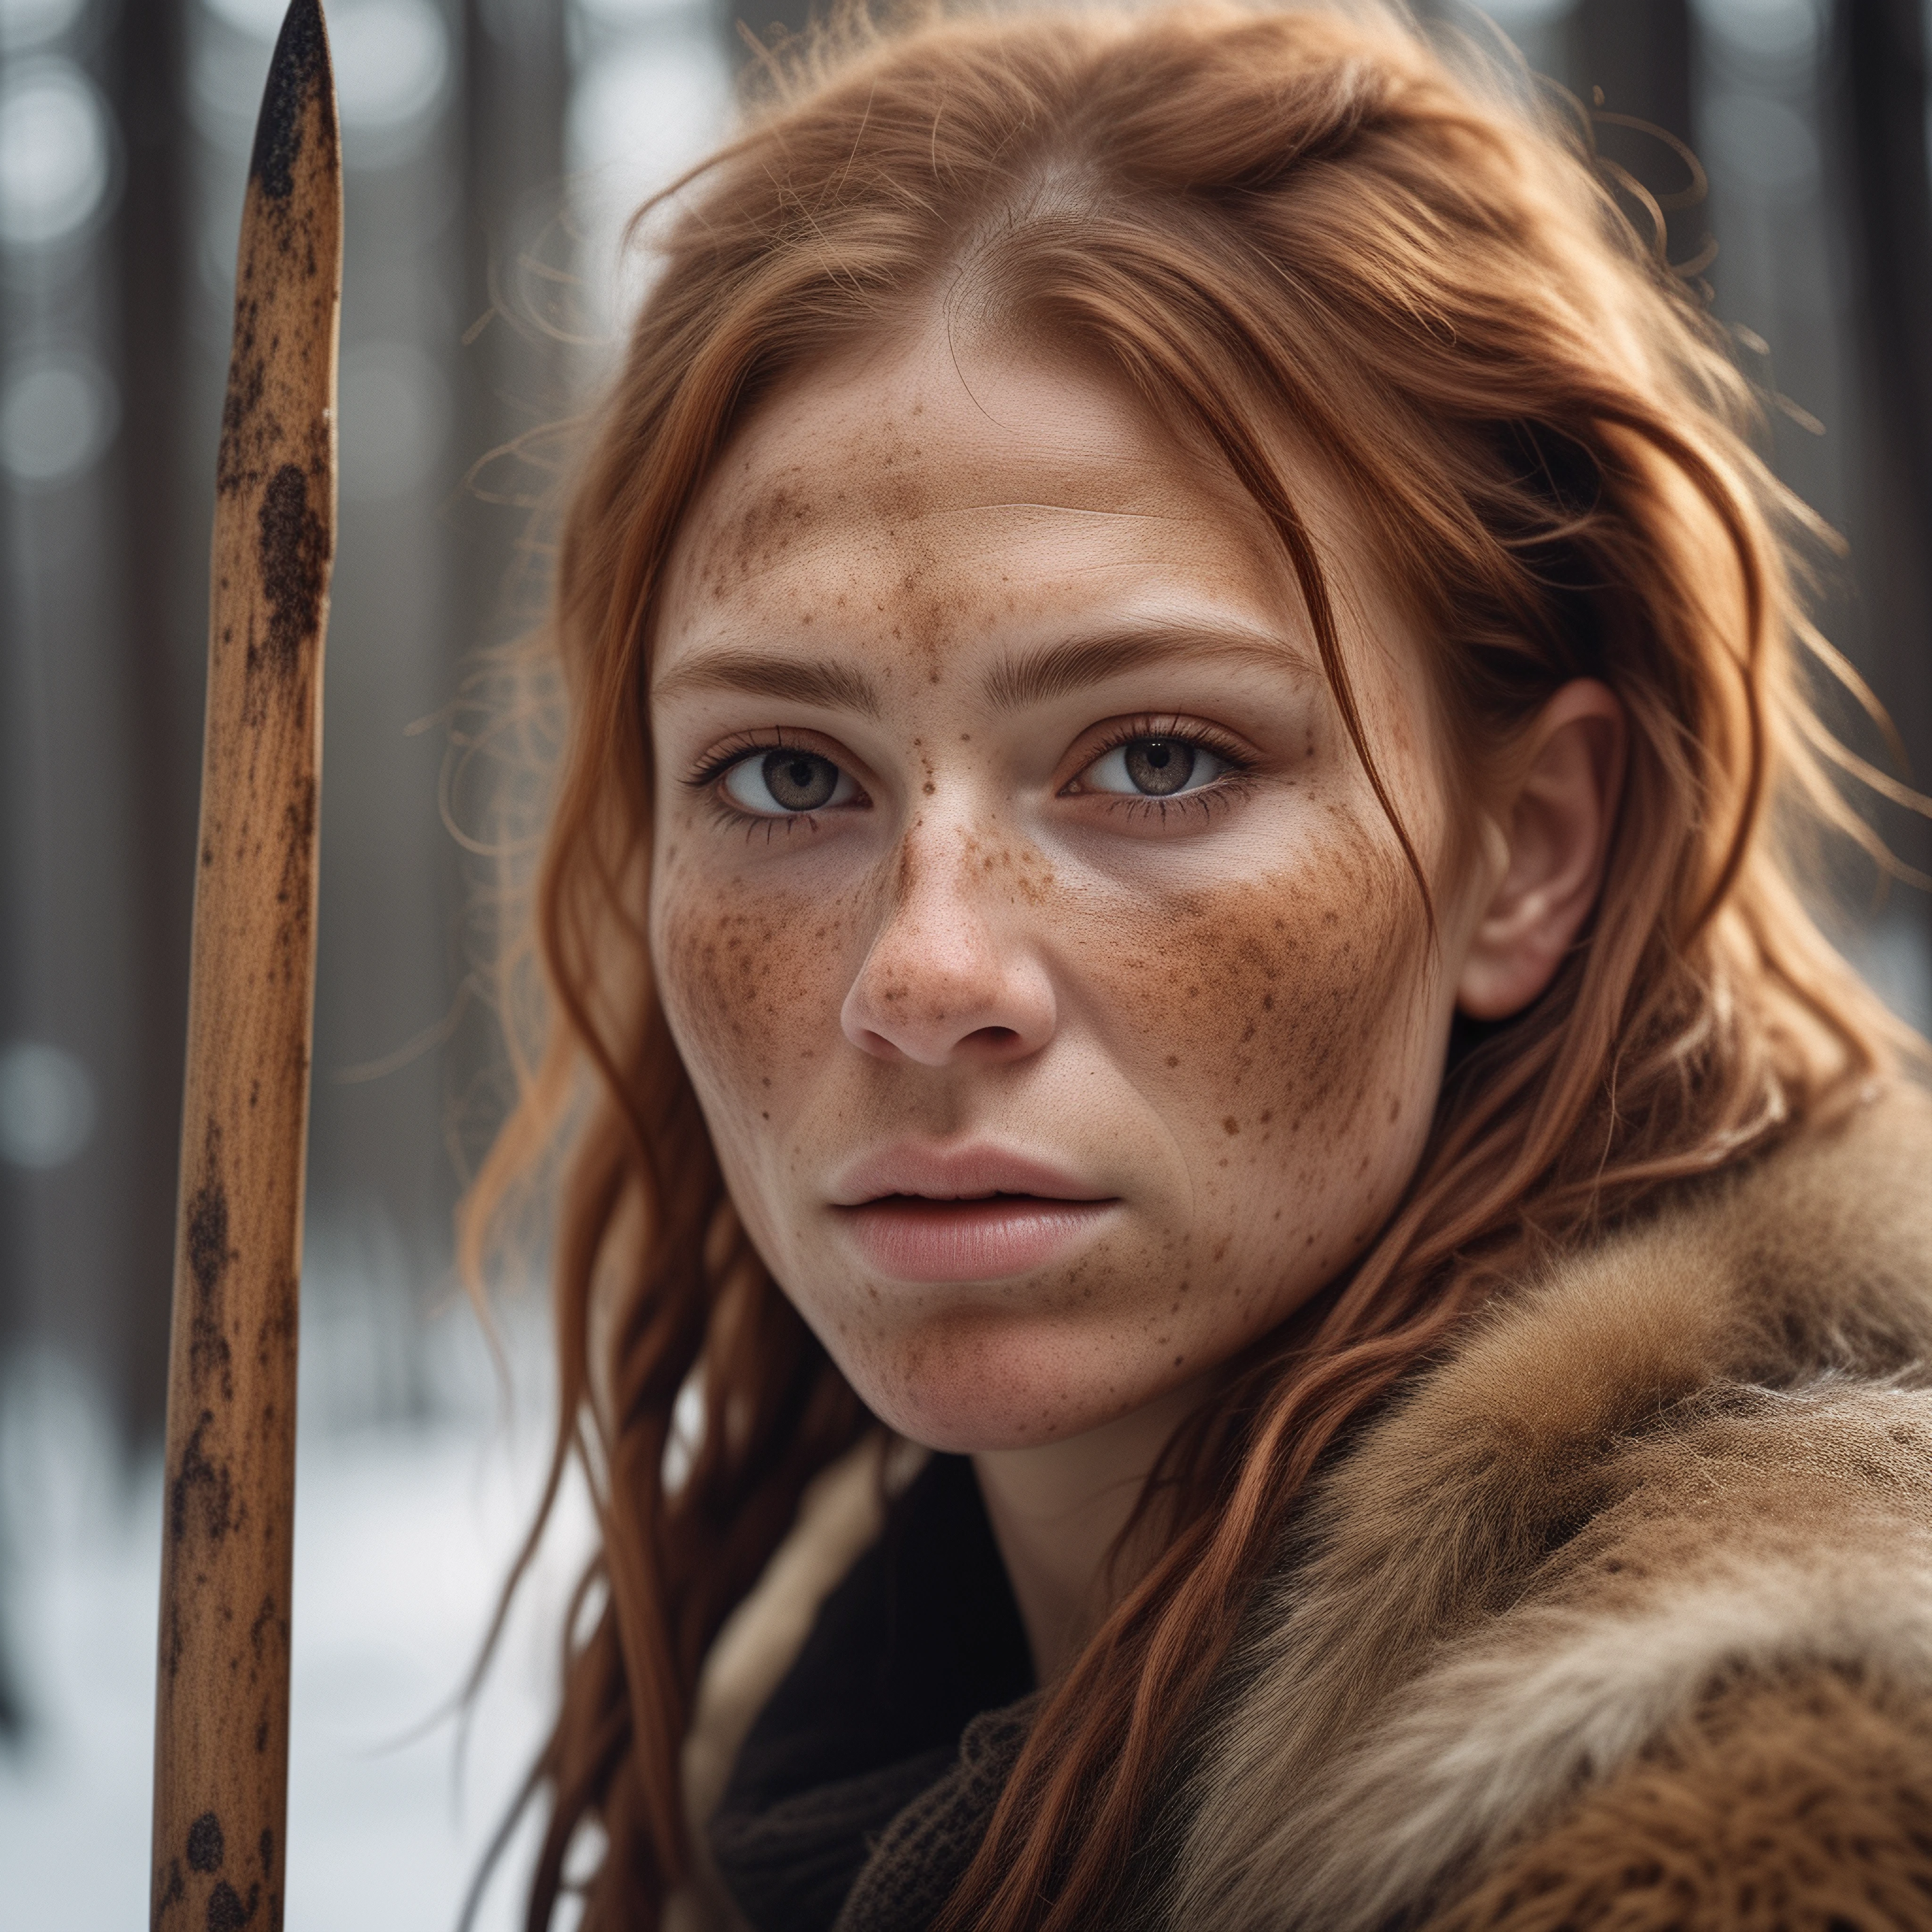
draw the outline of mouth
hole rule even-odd
[[[894,1148],[860,1164],[833,1192],[832,1210],[870,1268],[890,1278],[912,1282],[956,1282],[993,1280],[1028,1273],[1060,1257],[1090,1235],[1120,1203],[1115,1197],[1040,1162],[994,1148],[971,1148],[945,1152],[910,1146]]]

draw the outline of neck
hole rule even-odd
[[[1063,1676],[1119,1597],[1138,1579],[1158,1551],[1138,1535],[1111,1567],[1108,1560],[1140,1499],[1148,1477],[1172,1433],[1200,1396],[1198,1385],[1190,1382],[1135,1412],[1074,1438],[1022,1449],[979,1451],[972,1458],[988,1517],[1028,1636],[1037,1679],[1045,1685]]]

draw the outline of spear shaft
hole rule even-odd
[[[319,0],[292,0],[272,57],[252,153],[238,257],[234,335],[217,468],[208,682],[170,1349],[158,1682],[151,1924],[159,1932],[280,1932],[284,1906],[298,1304],[314,987],[322,648],[334,523],[334,396],[340,273],[341,182],[332,76]]]

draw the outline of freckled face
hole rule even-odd
[[[1082,1433],[1160,1399],[1276,1324],[1363,1250],[1412,1175],[1436,1102],[1468,910],[1442,877],[1445,812],[1418,646],[1337,517],[1311,512],[1339,584],[1344,640],[1372,743],[1437,890],[1442,946],[1431,953],[1415,885],[1340,724],[1290,579],[1246,507],[1110,384],[1059,362],[950,344],[936,330],[820,368],[769,401],[727,451],[676,542],[653,639],[652,723],[659,770],[650,941],[660,993],[746,1226],[778,1280],[874,1412],[912,1438],[956,1451],[1027,1447]]]

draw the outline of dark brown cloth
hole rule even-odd
[[[956,1760],[941,1778],[899,1811],[877,1843],[835,1922],[834,1932],[925,1932],[964,1874],[980,1846],[1003,1790],[1030,1730],[1037,1705],[1037,1696],[1030,1695],[1012,1705],[977,1716],[966,1726]]]

